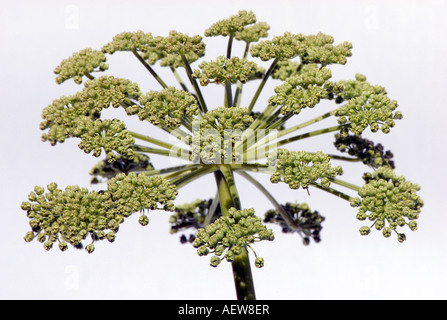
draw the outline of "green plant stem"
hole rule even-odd
[[[357,192],[359,192],[361,188],[356,185],[353,184],[346,181],[335,178],[331,178],[330,181],[334,183],[347,188],[353,190]]]
[[[249,113],[250,112],[252,111],[255,104],[268,79],[273,72],[276,65],[279,60],[277,59],[275,59],[265,74],[248,108]]]
[[[187,173],[179,177],[170,182],[173,184],[179,189],[185,186],[195,180],[205,175],[219,170],[219,166],[217,165],[209,165],[205,166],[201,166],[189,173]]]
[[[332,111],[305,122],[291,127],[280,131],[275,132],[275,135],[269,135],[265,136],[262,140],[256,142],[256,143],[246,150],[247,153],[252,152],[257,149],[261,146],[266,145],[274,139],[277,139],[283,136],[311,125],[323,120],[335,114],[337,109]],[[275,123],[274,127],[269,129],[276,129],[286,121],[284,120],[280,120]],[[269,108],[268,106],[264,112],[266,112]],[[271,115],[271,113],[266,113]]]
[[[297,230],[298,228],[294,221],[291,218],[273,196],[262,184],[247,173],[243,171],[238,171],[237,173],[246,179],[251,183],[260,191],[264,194],[266,198],[270,201],[286,223],[291,230]]]
[[[227,107],[233,107],[233,100],[232,93],[231,82],[229,81],[225,83],[225,89],[226,99],[226,103]]]
[[[159,175],[161,176],[175,172],[176,173],[181,173],[185,171],[196,169],[201,165],[199,164],[186,164],[188,165],[183,165],[172,167],[161,169],[154,170],[150,170],[143,172],[147,175],[151,176],[155,175]]]
[[[242,138],[241,136],[241,141],[236,142],[234,149],[236,152],[240,152],[246,149],[247,145],[251,144],[256,137],[256,129],[265,122],[265,119],[268,119],[275,110],[277,108],[274,106],[268,105],[264,110],[243,133]]]
[[[172,128],[164,126],[160,124],[156,126],[159,127],[163,130],[176,138],[181,141],[189,145],[191,145],[190,144],[192,140],[192,136],[189,134],[183,131],[179,128]]]
[[[280,137],[293,132],[301,129],[316,123],[336,114],[336,113],[338,109],[336,109],[322,115],[305,122],[281,131],[279,134],[279,138]]]
[[[262,173],[272,174],[275,170],[274,169],[272,173],[272,167],[270,167],[266,164],[249,163],[246,163],[242,164],[230,164],[231,168],[233,171],[237,171],[242,170],[255,172]]]
[[[194,79],[192,75],[193,73],[189,63],[186,57],[182,54],[181,56],[183,64],[184,64],[185,70],[192,85],[197,96],[198,102],[202,113],[206,113],[208,110],[205,101],[203,97],[199,86],[196,80],[197,79]]]
[[[137,51],[134,50],[132,51],[135,56],[143,65],[151,74],[164,89],[165,89],[168,87],[165,83],[158,75],[153,69]]]
[[[147,136],[139,133],[128,130],[129,133],[135,138],[154,144],[164,148],[169,149],[175,148],[175,146],[164,141],[159,140],[152,137]]]
[[[226,58],[229,59],[231,58],[232,45],[233,43],[234,35],[235,34],[231,33],[230,32],[229,39],[227,47],[227,54]]]
[[[330,187],[328,188],[326,188],[321,185],[317,183],[311,183],[312,186],[317,187],[317,188],[332,194],[345,200],[350,201],[352,197],[344,193],[334,189]]]
[[[220,206],[219,194],[217,191],[216,194],[206,216],[203,224],[206,226],[211,223],[213,217],[215,213],[218,206]]]
[[[134,145],[133,148],[134,150],[146,153],[153,154],[161,155],[175,158],[179,158],[190,161],[191,152],[180,148],[174,147],[174,149],[169,150],[163,149],[159,149],[147,147],[146,146]]]
[[[243,85],[241,81],[238,81],[233,101],[234,106],[239,107],[240,107],[241,100],[242,88]]]
[[[186,85],[180,75],[175,68],[171,66],[170,68],[176,79],[180,85],[182,89],[183,90],[187,92],[189,92],[189,91]]]
[[[86,72],[85,75],[89,80],[93,80],[96,78],[89,73],[90,72]]]
[[[358,162],[363,161],[359,158],[346,157],[342,156],[329,154],[328,155],[331,159],[338,160],[346,161],[351,162]]]
[[[278,141],[276,145],[278,147],[282,146],[289,143],[307,138],[317,136],[323,134],[332,132],[340,130],[343,126],[344,125],[339,125],[337,126],[330,127],[328,128],[315,130],[310,132],[299,135],[282,140]]]
[[[256,300],[254,286],[247,249],[245,247],[240,254],[236,256],[232,263],[233,276],[234,280],[237,298],[239,300]],[[236,204],[233,198],[235,189],[235,187],[229,186],[233,180],[228,181],[225,177],[232,173],[230,168],[226,165],[221,165],[220,170],[215,172],[215,177],[218,189],[222,213],[224,216],[228,214],[229,209],[234,206],[237,210]]]

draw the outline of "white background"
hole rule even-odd
[[[332,67],[334,79],[352,79],[356,72],[364,73],[371,83],[386,86],[390,97],[397,100],[404,117],[389,134],[367,135],[394,152],[397,173],[422,186],[420,194],[425,202],[416,233],[406,229],[407,241],[401,245],[395,238],[385,239],[375,230],[367,237],[361,237],[357,229],[363,224],[355,219],[356,212],[347,202],[316,190],[311,190],[311,197],[302,191],[292,191],[285,185],[271,185],[271,189],[280,201],[305,201],[326,217],[321,243],[304,247],[297,235],[285,235],[275,227],[276,241],[254,246],[258,254],[265,258],[265,268],[253,270],[257,299],[447,299],[446,212],[446,149],[447,21],[447,1],[366,1],[351,0],[339,1],[247,1],[121,1],[3,1],[0,13],[1,178],[0,271],[0,299],[233,299],[235,295],[230,264],[225,262],[215,269],[208,266],[208,257],[198,257],[193,248],[179,243],[177,235],[169,235],[168,212],[154,212],[150,214],[151,223],[145,229],[138,224],[136,214],[122,224],[115,243],[99,242],[93,254],[71,248],[62,254],[57,247],[47,253],[37,241],[27,244],[22,238],[29,229],[28,220],[19,206],[35,185],[45,186],[54,180],[61,188],[74,184],[90,187],[88,170],[99,161],[76,148],[77,141],[69,141],[54,147],[40,141],[40,111],[59,96],[80,90],[71,80],[57,87],[52,71],[61,60],[86,47],[99,49],[119,32],[141,30],[163,36],[173,29],[192,35],[201,33],[215,21],[229,17],[241,9],[252,10],[260,20],[271,25],[270,36],[279,35],[286,31],[308,34],[323,32],[335,36],[335,42],[349,41],[353,43],[353,54],[347,65]],[[109,58],[110,67],[107,73],[137,81],[144,91],[160,88],[132,56],[119,53]],[[261,194],[238,178],[243,207],[254,207],[260,215],[271,207]],[[180,191],[179,202],[214,196],[213,179],[206,178]],[[331,135],[293,146],[297,149],[304,148],[334,152]],[[226,52],[226,38],[205,38],[210,59]],[[369,169],[361,165],[346,164],[345,179],[361,185],[361,172]],[[223,92],[206,86],[204,93],[210,107],[222,105]],[[267,99],[278,82],[269,81],[260,101]],[[326,112],[323,105],[320,110],[305,110],[302,119]],[[160,70],[168,82],[174,80],[166,70]],[[155,166],[162,166],[162,158],[153,158]],[[249,100],[251,92],[247,88],[244,98]],[[235,44],[234,55],[243,48]],[[268,177],[261,177],[269,187]]]

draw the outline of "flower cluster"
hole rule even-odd
[[[202,37],[198,35],[192,36],[192,37],[182,33],[175,31],[171,31],[167,37],[155,37],[156,48],[169,54],[173,54],[189,56],[194,57],[192,60],[194,61],[201,57],[205,54],[205,44],[202,40]],[[191,61],[188,59],[189,63]]]
[[[283,36],[277,36],[270,40],[265,40],[258,43],[250,47],[250,54],[254,57],[259,57],[263,61],[274,59],[282,60],[285,59],[290,59],[297,56],[305,54],[306,47],[304,44],[305,36],[301,34],[296,35],[289,32],[285,32]]]
[[[273,105],[281,105],[281,111],[284,115],[290,112],[294,114],[299,114],[303,108],[307,107],[312,108],[320,102],[320,100],[328,97],[328,93],[327,86],[332,87],[333,86],[332,82],[327,81],[332,77],[331,70],[324,67],[320,68],[315,64],[310,64],[302,67],[301,71],[299,74],[288,77],[282,85],[276,87],[275,90],[276,95],[272,96],[269,100],[269,103]]]
[[[266,212],[263,222],[266,223],[275,223],[280,225],[284,233],[289,233],[298,232],[303,234],[303,244],[308,246],[311,237],[317,243],[321,241],[320,232],[322,229],[322,222],[326,219],[320,215],[318,211],[312,211],[306,203],[292,203],[288,202],[284,205],[281,206],[283,210],[291,219],[296,227],[295,229],[291,229],[279,212],[273,209]]]
[[[167,211],[173,211],[175,207],[173,201],[176,197],[178,192],[175,186],[171,184],[165,179],[159,176],[149,176],[144,173],[139,174],[132,172],[127,175],[123,173],[118,174],[116,177],[108,181],[108,189],[113,195],[116,204],[120,207],[122,212],[129,214],[138,211],[142,211],[145,209],[155,210],[160,209]],[[162,204],[162,208],[158,206]]]
[[[235,83],[238,81],[244,83],[251,79],[259,78],[264,74],[264,70],[259,67],[253,62],[235,57],[228,59],[223,56],[219,56],[215,61],[203,62],[199,65],[200,71],[195,69],[193,76],[199,79],[202,86],[205,86],[211,82],[224,84],[227,83]]]
[[[399,111],[395,111],[398,105],[396,100],[391,100],[386,94],[386,90],[380,86],[374,86],[368,83],[364,75],[356,74],[356,80],[340,81],[336,84],[343,88],[341,93],[338,94],[338,99],[347,100],[347,103],[339,108],[337,112],[338,121],[341,125],[350,124],[342,128],[342,133],[345,134],[349,131],[359,136],[368,126],[372,132],[376,132],[380,130],[384,133],[389,133],[390,129],[395,125],[395,120],[402,119],[402,115]]]
[[[205,200],[197,199],[195,201],[181,205],[177,205],[173,214],[168,221],[171,223],[170,233],[176,233],[181,230],[190,229],[195,229],[194,232],[200,228],[204,228],[208,216],[209,223],[213,223],[214,221],[222,216],[220,205],[215,206],[212,209],[213,203],[213,199]],[[195,240],[195,232],[194,234],[190,234],[188,239],[183,233],[180,238],[181,243],[192,242]],[[212,212],[209,210],[215,210]],[[209,215],[212,215],[211,219]]]
[[[333,46],[334,38],[322,33],[314,35],[293,34],[287,31],[283,36],[277,36],[270,40],[263,41],[251,47],[250,52],[253,57],[259,57],[264,61],[275,59],[281,60],[290,59],[299,56],[302,64],[315,63],[324,66],[335,63],[342,64],[346,64],[346,58],[352,55],[352,45],[348,42]]]
[[[344,42],[340,44],[333,46],[334,38],[331,36],[321,33],[314,35],[310,35],[306,36],[304,42],[307,48],[306,52],[301,56],[302,64],[311,63],[315,63],[323,65],[323,66],[331,64],[346,64],[347,60],[346,58],[352,56],[352,44],[348,42]]]
[[[382,230],[384,237],[390,237],[392,230],[397,233],[398,241],[402,242],[406,239],[405,234],[396,232],[397,226],[407,226],[413,231],[417,229],[417,222],[414,220],[418,219],[423,203],[422,199],[415,193],[420,190],[419,186],[408,181],[402,176],[397,176],[393,170],[389,167],[381,167],[372,173],[366,173],[363,177],[365,183],[358,193],[359,197],[351,198],[351,206],[358,207],[357,219],[362,221],[368,219],[374,223],[370,226],[364,226],[360,228],[360,234],[365,235],[370,234],[370,230],[373,226],[378,230]]]
[[[185,91],[179,90],[173,87],[169,87],[158,92],[153,90],[148,92],[140,97],[139,101],[142,107],[137,109],[139,118],[141,120],[147,120],[156,125],[160,124],[167,127],[178,127],[182,124],[182,120],[188,119],[188,120],[199,112],[195,97],[191,94]]]
[[[81,140],[77,146],[86,153],[92,153],[93,156],[97,157],[101,156],[103,150],[106,154],[108,161],[114,161],[122,156],[137,162],[139,158],[133,148],[135,140],[127,130],[124,122],[117,119],[106,119],[104,120],[99,119],[87,123],[84,133],[80,136]]]
[[[55,100],[41,112],[43,120],[40,125],[40,129],[49,131],[41,135],[43,141],[49,141],[52,145],[63,142],[69,137],[76,137],[81,139],[79,147],[87,153],[92,152],[94,156],[99,157],[103,149],[111,162],[122,156],[138,161],[139,157],[132,148],[135,141],[126,128],[125,123],[117,119],[109,120],[99,119],[103,109],[110,106],[117,107],[131,108],[132,100],[138,97],[140,93],[138,86],[128,80],[106,76],[85,82],[85,89],[71,96],[64,96]]]
[[[56,81],[59,85],[60,84],[69,79],[72,78],[76,84],[81,84],[83,80],[83,77],[93,72],[104,71],[108,69],[108,65],[106,63],[106,56],[100,51],[94,50],[90,48],[85,49],[75,53],[70,57],[62,61],[60,65],[55,68],[54,73],[57,74]]]
[[[168,66],[176,68],[184,66],[181,55],[184,55],[189,63],[195,61],[204,55],[205,44],[202,42],[202,38],[199,36],[190,37],[184,34],[172,30],[167,37],[159,36],[155,37],[150,33],[146,33],[142,31],[124,32],[115,36],[111,42],[103,46],[102,50],[104,53],[113,54],[118,51],[130,51],[138,54],[152,65],[159,61],[161,66]]]
[[[266,38],[268,35],[268,31],[271,27],[265,22],[259,22],[252,25],[248,26],[246,26],[243,30],[235,32],[235,39],[246,42],[247,44],[255,42],[257,42],[262,38]]]
[[[123,32],[113,37],[112,41],[103,46],[102,49],[103,53],[113,54],[118,51],[136,51],[148,53],[155,45],[154,38],[151,33],[146,33],[140,30],[135,32]]]
[[[330,164],[330,156],[319,151],[315,153],[311,153],[304,151],[290,151],[286,149],[279,149],[275,152],[272,152],[269,157],[269,165],[275,166],[276,170],[270,179],[272,183],[284,182],[288,184],[291,189],[297,189],[301,187],[306,190],[312,182],[313,184],[318,180],[320,180],[321,185],[326,188],[330,186],[330,178],[334,178],[343,173],[341,166],[332,167]]]
[[[334,143],[337,149],[342,152],[346,152],[350,155],[362,160],[364,164],[368,165],[374,168],[377,168],[383,166],[389,166],[393,169],[395,168],[394,161],[391,160],[394,156],[391,151],[384,151],[384,147],[380,143],[376,144],[372,141],[357,135],[350,135],[346,136],[338,134],[334,137],[336,137],[336,141]]]
[[[274,240],[274,235],[272,230],[268,229],[261,223],[261,218],[256,216],[253,209],[236,210],[235,208],[230,208],[228,215],[224,215],[213,223],[197,231],[196,239],[194,241],[193,246],[198,249],[198,255],[203,256],[213,252],[214,254],[210,261],[211,265],[215,267],[221,262],[223,254],[226,260],[230,262],[234,260],[245,248],[256,241],[267,240],[271,241]],[[255,263],[257,267],[263,267],[263,259],[257,256]]]
[[[247,108],[231,107],[233,108],[219,107],[204,114],[202,119],[193,121],[193,128],[200,128],[195,130],[193,138],[192,161],[200,160],[205,163],[225,163],[233,161],[239,161],[240,155],[234,148],[234,144],[241,139],[242,133],[253,122],[253,118],[249,114]]]
[[[126,79],[113,77],[114,76],[104,76],[91,80],[90,80],[85,83],[85,88],[80,93],[80,97],[82,104],[91,108],[92,109],[91,113],[95,114],[99,114],[102,110],[111,106],[115,108],[122,107],[126,109],[134,104],[134,101],[140,97],[141,93],[139,86],[136,83]]]
[[[25,239],[28,242],[36,238],[44,244],[44,248],[48,250],[53,247],[53,243],[57,241],[61,250],[65,251],[69,244],[82,249],[82,242],[89,234],[93,242],[84,248],[90,253],[94,250],[94,241],[106,239],[113,242],[120,225],[125,218],[138,211],[159,209],[158,204],[163,205],[165,210],[173,210],[172,201],[175,197],[176,193],[175,187],[171,185],[166,181],[160,178],[149,177],[133,173],[128,175],[120,174],[109,181],[107,190],[99,191],[92,191],[76,186],[68,186],[63,190],[59,189],[56,183],[52,183],[47,186],[48,192],[42,187],[36,186],[28,197],[28,201],[22,203],[21,208],[26,211],[30,221],[31,231],[26,234]]]
[[[241,10],[237,15],[234,15],[226,19],[221,20],[213,24],[212,26],[205,30],[205,36],[209,37],[214,36],[228,36],[237,32],[243,31],[245,26],[255,23],[257,21],[256,17],[254,13],[250,11],[249,12]]]

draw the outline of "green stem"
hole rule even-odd
[[[191,152],[180,148],[174,147],[174,149],[169,150],[152,148],[138,145],[134,145],[133,148],[134,150],[146,153],[153,154],[161,155],[175,158],[179,158],[190,161]]]
[[[219,169],[219,165],[209,165],[205,166],[201,166],[193,171],[175,179],[170,182],[173,184],[179,189],[185,186],[195,180],[203,176],[204,175],[214,172]]]
[[[204,226],[206,226],[211,223],[213,217],[216,211],[218,205],[219,207],[220,203],[219,198],[219,194],[217,191],[216,194],[206,216],[204,222]]]
[[[200,108],[203,113],[206,113],[208,110],[199,86],[196,80],[196,79],[193,78],[192,73],[193,73],[189,63],[186,57],[182,54],[181,56],[185,69],[186,72],[190,81],[194,88],[195,93],[196,93]]]
[[[238,172],[238,174],[242,176],[254,185],[257,189],[263,193],[266,197],[273,205],[278,212],[291,230],[297,230],[298,228],[294,221],[291,218],[286,212],[283,207],[279,204],[273,196],[262,184],[247,173],[243,171]]]
[[[189,92],[189,91],[183,80],[175,68],[171,66],[170,68],[176,79],[184,91]]]
[[[229,59],[231,58],[232,42],[233,44],[234,34],[232,33],[230,33],[229,38],[227,49],[227,54],[226,58]]]
[[[175,148],[175,146],[166,142],[141,134],[131,131],[128,130],[129,133],[135,138],[154,144],[164,148],[169,149]]]
[[[236,152],[240,152],[246,149],[248,145],[252,145],[251,144],[256,137],[256,129],[258,129],[265,121],[265,119],[268,119],[275,110],[277,106],[274,106],[268,105],[264,110],[243,133],[242,138],[241,136],[241,141],[236,142],[234,149]]]
[[[247,249],[245,247],[240,254],[236,256],[232,263],[233,275],[237,298],[239,300],[256,300],[254,286]],[[228,212],[231,207],[235,207],[237,210],[236,204],[233,198],[232,189],[234,194],[235,187],[231,187],[230,184],[232,180],[228,181],[225,177],[232,173],[228,166],[220,166],[221,170],[215,172],[215,176],[218,189],[222,212],[223,216],[228,215]]]
[[[336,114],[337,110],[338,109],[331,111],[310,120],[291,127],[281,131],[278,133],[278,137],[280,137],[293,132],[301,129],[316,123]]]
[[[351,162],[358,162],[363,161],[359,158],[346,157],[342,156],[329,154],[328,155],[331,159],[338,160],[346,161]]]
[[[248,147],[247,153],[260,147],[261,146],[266,145],[271,141],[274,139],[277,139],[283,136],[311,125],[323,120],[335,114],[337,110],[332,110],[334,111],[329,112],[310,120],[292,127],[276,132],[276,134],[272,136],[273,135],[268,135],[264,138],[249,148]],[[274,127],[270,129],[275,129],[280,125],[283,123],[281,122],[277,122]]]
[[[245,163],[243,164],[231,164],[231,168],[233,171],[237,171],[242,170],[255,172],[262,173],[272,174],[271,167],[270,167],[266,164],[265,164]]]
[[[232,93],[231,82],[229,81],[225,83],[226,102],[227,107],[233,107],[233,100]]]
[[[356,185],[353,184],[346,181],[335,178],[331,178],[330,181],[341,186],[348,188],[357,192],[359,192],[361,188]]]
[[[241,100],[242,88],[243,85],[241,81],[238,81],[234,97],[234,106],[239,107],[240,107]]]
[[[134,50],[132,51],[135,56],[143,65],[151,74],[164,89],[165,89],[168,87],[164,82],[153,69],[137,51]]]
[[[277,59],[275,59],[265,74],[253,98],[248,108],[248,111],[251,112],[255,104],[268,79],[273,72],[276,65],[279,60]]]
[[[326,188],[319,184],[315,183],[311,183],[311,185],[317,187],[317,188],[330,193],[345,200],[350,201],[352,197],[344,193],[334,189],[330,187],[328,188]]]
[[[172,173],[182,173],[186,171],[193,170],[199,167],[201,165],[197,164],[186,164],[188,165],[183,165],[172,167],[162,169],[152,170],[147,171],[144,173],[150,176],[157,175],[161,175],[161,176]]]
[[[317,136],[323,134],[332,132],[337,131],[344,127],[343,125],[337,125],[339,126],[328,127],[330,128],[321,129],[313,131],[299,135],[282,140],[278,141],[276,145],[278,147],[282,146],[289,143],[307,138]]]
[[[225,180],[228,185],[230,192],[234,205],[233,205],[237,210],[241,210],[241,204],[240,200],[234,180],[234,176],[230,166],[226,165],[220,165],[220,170],[224,176]]]
[[[93,77],[90,73],[86,72],[85,75],[89,80],[94,80],[95,79],[94,76]]]

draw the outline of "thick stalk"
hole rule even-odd
[[[239,300],[256,300],[254,286],[247,249],[245,247],[240,254],[236,256],[232,264],[233,274],[237,298]],[[229,183],[225,177],[232,174],[231,170],[228,166],[222,165],[221,170],[215,172],[216,183],[217,183],[220,201],[223,216],[228,215],[229,208],[233,207],[237,208],[232,195],[235,189],[231,190]]]

